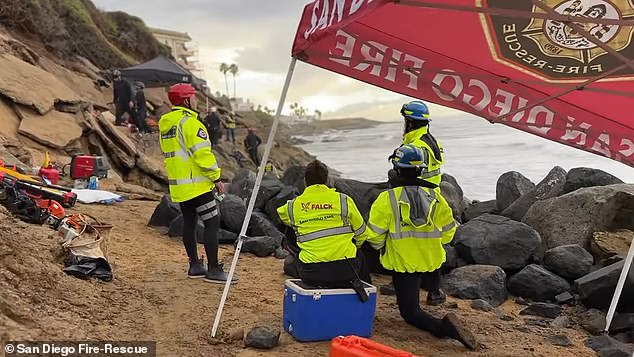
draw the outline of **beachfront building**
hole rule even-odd
[[[254,105],[247,97],[247,99],[240,97],[236,98],[232,98],[231,101],[231,105],[234,110],[239,111],[253,111],[254,109]]]
[[[198,53],[196,45],[190,43],[192,42],[192,38],[186,33],[163,29],[152,28],[151,31],[155,38],[161,43],[170,47],[174,58],[179,65],[188,70],[198,77],[202,76],[202,71],[196,58]]]

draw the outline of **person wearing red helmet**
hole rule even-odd
[[[180,204],[183,220],[183,241],[189,260],[188,278],[202,278],[206,281],[216,283],[226,283],[227,277],[218,261],[218,244],[219,214],[214,190],[224,194],[224,184],[220,180],[221,170],[212,151],[207,130],[198,117],[196,110],[196,89],[190,84],[180,83],[169,88],[168,97],[173,106],[172,111],[162,116],[159,121],[160,141],[169,183],[169,189],[172,201]],[[204,266],[198,256],[196,244],[196,229],[199,218],[204,223],[204,246],[208,261],[208,270]],[[238,280],[234,277],[233,282]]]

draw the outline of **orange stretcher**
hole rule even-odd
[[[332,357],[420,357],[405,351],[399,350],[393,348],[368,339],[355,336],[349,336],[345,337],[342,336],[332,339],[330,352],[329,356]]]

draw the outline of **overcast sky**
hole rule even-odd
[[[275,108],[290,60],[290,51],[295,32],[304,6],[311,1],[305,0],[169,0],[92,0],[102,10],[121,10],[142,18],[148,26],[162,28],[189,33],[198,46],[200,62],[204,69],[204,75],[213,91],[225,92],[224,78],[219,71],[220,62],[235,63],[240,67],[237,81],[237,96],[250,98],[253,102]],[[288,99],[289,103],[298,102],[312,111],[319,108],[326,117],[346,117],[359,116],[382,120],[399,120],[400,105],[408,98],[302,63],[298,63]],[[435,114],[449,114],[458,112],[435,106]]]

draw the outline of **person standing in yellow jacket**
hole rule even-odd
[[[403,145],[412,144],[419,148],[424,148],[423,153],[429,156],[427,160],[428,166],[421,173],[420,178],[437,186],[441,183],[441,167],[444,162],[444,151],[441,145],[429,131],[429,124],[431,121],[431,116],[427,105],[421,101],[413,101],[403,105],[401,109],[401,115],[403,115],[405,122]]]
[[[328,178],[328,167],[316,159],[306,167],[305,178],[306,188],[302,194],[277,209],[281,221],[293,229],[296,237],[296,246],[299,250],[299,274],[302,281],[310,285],[328,288],[350,288],[358,273],[361,280],[371,284],[371,278],[358,249],[366,239],[367,231],[365,222],[354,202],[350,197],[326,186]]]
[[[390,181],[392,188],[381,193],[372,205],[368,225],[368,236],[367,241],[374,248],[380,251],[380,261],[383,267],[392,272],[392,278],[400,314],[406,322],[419,328],[430,332],[439,338],[448,337],[458,340],[471,350],[476,348],[475,338],[454,314],[446,314],[442,320],[422,311],[419,299],[421,282],[427,274],[440,274],[440,268],[447,258],[443,245],[451,241],[456,230],[456,223],[453,218],[452,211],[445,199],[433,188],[433,184],[420,179],[420,174],[426,168],[429,155],[425,155],[421,149],[412,144],[407,144],[397,148],[391,158],[396,175]],[[444,296],[439,287],[440,280],[436,279],[436,286],[429,287],[428,302],[444,300]]]
[[[214,190],[224,194],[224,185],[220,179],[221,170],[211,149],[208,132],[195,111],[196,105],[196,89],[189,84],[176,84],[169,88],[168,96],[173,106],[172,111],[162,116],[159,121],[160,144],[164,157],[164,163],[168,178],[170,195],[173,202],[179,203],[183,217],[183,241],[189,260],[188,278],[202,278],[206,281],[216,283],[226,283],[227,277],[218,262],[218,244],[219,214]],[[208,269],[205,268],[198,257],[195,232],[199,217],[204,225],[204,246],[208,261]]]

